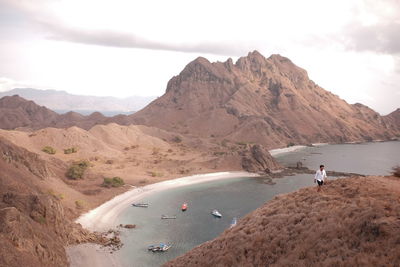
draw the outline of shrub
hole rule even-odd
[[[226,152],[221,151],[217,151],[213,153],[215,157],[216,156],[222,156],[226,154]]]
[[[65,149],[64,150],[64,154],[69,154],[76,153],[77,152],[77,148],[73,147]]]
[[[182,142],[182,138],[180,136],[176,136],[171,140],[174,142],[178,143]]]
[[[393,167],[393,171],[392,174],[396,177],[400,177],[400,166],[395,166],[397,167]]]
[[[119,187],[124,185],[125,184],[122,178],[118,177],[114,177],[112,178],[104,178],[104,180],[102,186],[110,188],[111,187]]]
[[[149,175],[153,177],[162,177],[163,175],[164,174],[160,172],[160,173],[152,171],[148,172]]]
[[[144,184],[148,182],[148,180],[146,179],[141,179],[140,181],[139,179],[139,184]]]
[[[75,203],[77,209],[83,209],[84,207],[84,202],[81,200],[76,200]]]
[[[287,144],[287,147],[291,147],[295,145],[293,142],[291,142]]]
[[[56,150],[52,147],[50,146],[46,146],[41,150],[44,152],[50,154],[56,154]]]
[[[246,146],[247,144],[248,143],[244,142],[240,141],[242,142],[236,142],[237,145],[242,146]]]
[[[229,141],[230,140],[224,139],[223,139],[221,143],[221,146],[226,147],[227,147],[227,145]]]
[[[160,148],[153,147],[152,151],[152,155],[158,155],[160,151]]]
[[[69,178],[74,180],[79,179],[83,179],[83,176],[86,170],[89,166],[89,164],[87,161],[83,160],[82,161],[78,161],[73,163],[67,171],[66,176]]]

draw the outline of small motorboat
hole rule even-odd
[[[230,228],[234,228],[232,227],[236,226],[237,222],[237,218],[235,217],[234,217],[231,222],[230,227]]]
[[[161,243],[158,245],[152,245],[148,246],[148,250],[154,252],[164,252],[168,250],[171,246],[172,245],[168,244]]]
[[[188,207],[187,203],[183,203],[181,209],[182,211],[186,211]]]
[[[175,215],[171,216],[165,215],[161,215],[161,219],[175,219],[178,217]]]
[[[215,209],[210,213],[214,216],[220,218],[222,217],[222,214],[217,210]]]
[[[150,205],[149,204],[145,203],[133,203],[132,206],[137,207],[142,207],[146,208]]]

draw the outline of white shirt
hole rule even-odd
[[[315,175],[315,179],[319,181],[324,181],[324,178],[328,177],[327,176],[325,170],[317,170]]]

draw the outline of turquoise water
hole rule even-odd
[[[400,141],[394,141],[390,142],[380,142],[374,143],[352,144],[327,145],[316,147],[309,147],[293,152],[285,154],[277,155],[276,158],[281,164],[288,166],[295,166],[297,161],[303,162],[303,166],[306,166],[312,169],[317,169],[320,164],[324,164],[327,170],[341,171],[346,172],[353,172],[368,175],[386,175],[390,174],[392,167],[400,164]]]
[[[198,245],[214,238],[228,228],[233,217],[241,218],[274,197],[275,195],[294,191],[300,188],[314,185],[312,175],[301,174],[282,178],[274,179],[275,185],[266,184],[261,178],[237,178],[194,185],[172,189],[144,198],[143,202],[151,204],[149,208],[140,208],[128,207],[117,220],[120,224],[136,224],[138,229],[130,230],[124,229],[121,234],[124,245],[116,254],[123,266],[158,266],[171,259],[183,254]],[[305,166],[315,169],[321,162],[325,164],[328,170],[355,172],[366,174],[387,174],[393,166],[399,163],[400,155],[400,142],[388,142],[384,143],[375,143],[351,145],[334,145],[306,148],[300,151],[278,156],[278,160],[285,165],[294,164],[298,161],[302,161]],[[147,251],[146,246],[160,242],[168,242],[172,244],[171,249],[164,253],[153,253]],[[209,213],[214,209],[218,209],[223,215],[222,219],[215,218]],[[178,216],[176,220],[160,220],[162,214]],[[183,202],[189,203],[187,212],[181,212],[180,208]]]

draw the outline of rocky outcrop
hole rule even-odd
[[[31,173],[38,177],[43,179],[49,176],[51,172],[47,165],[47,164],[44,160],[40,159],[38,154],[33,153],[23,148],[14,145],[3,137],[0,137],[0,155],[5,162],[9,164],[13,164],[15,166],[21,166]]]
[[[354,177],[329,182],[321,194],[314,188],[302,189],[292,193],[278,196],[260,208],[239,220],[238,224],[215,239],[198,246],[188,253],[165,264],[166,267],[195,266],[371,266],[400,266],[400,245],[399,241],[400,229],[400,206],[398,205],[400,189],[400,182],[398,178],[390,177],[368,177],[364,178]]]
[[[249,172],[260,172],[269,173],[273,170],[278,169],[280,166],[273,158],[266,149],[259,145],[251,145],[247,151],[243,152],[242,163],[242,168]]]

